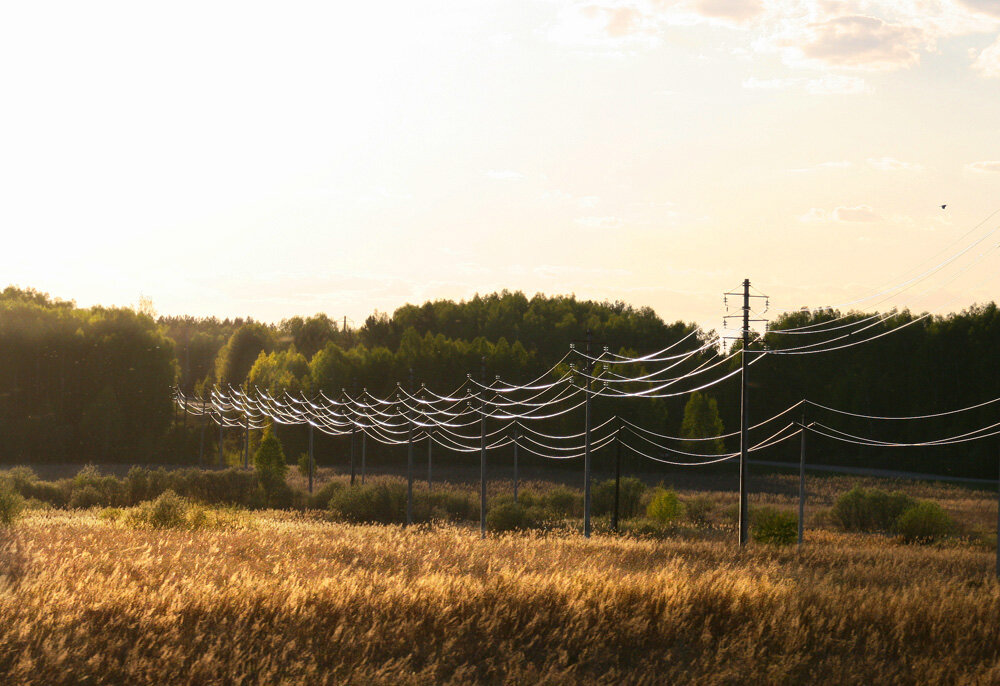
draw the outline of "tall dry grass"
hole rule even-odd
[[[1000,587],[993,577],[993,552],[959,541],[936,547],[902,546],[886,538],[815,532],[804,552],[758,546],[740,552],[729,542],[523,534],[480,539],[474,528],[449,526],[412,529],[327,523],[291,513],[256,513],[243,528],[180,530],[133,529],[86,512],[34,512],[6,535],[0,554],[0,682],[15,684],[140,683],[208,684],[638,683],[923,683],[1000,683]]]

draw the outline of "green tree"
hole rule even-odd
[[[266,431],[258,449],[254,455],[254,467],[259,480],[267,493],[272,493],[276,491],[284,484],[288,468],[283,448],[280,441],[269,427]]]
[[[721,435],[724,431],[723,423],[719,415],[717,402],[714,398],[696,391],[692,393],[684,409],[684,414],[681,429],[681,436],[687,439],[703,439]],[[707,454],[719,454],[725,451],[724,440],[720,438],[715,440],[691,440],[684,443],[687,451]]]

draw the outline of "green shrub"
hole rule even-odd
[[[641,502],[642,496],[646,489],[646,485],[639,479],[634,477],[621,478],[619,493],[619,515],[622,519],[638,516],[641,510]],[[592,511],[595,516],[608,515],[612,514],[614,509],[615,479],[610,479],[597,483],[592,490]]]
[[[900,534],[906,542],[911,543],[916,542],[929,543],[952,534],[956,530],[955,523],[947,513],[937,504],[929,501],[921,501],[903,512],[898,518],[895,525],[896,532]]]
[[[334,492],[327,507],[335,518],[357,523],[405,523],[406,485],[401,483],[382,481],[338,490]]]
[[[509,502],[503,502],[489,509],[486,520],[487,528],[492,531],[502,532],[520,530],[529,528],[529,519],[527,509],[519,503]]]
[[[268,427],[253,460],[255,469],[258,479],[268,493],[278,490],[285,481],[288,467],[282,446],[279,440]]]
[[[169,489],[153,500],[142,503],[129,513],[128,522],[134,525],[145,525],[154,528],[175,528],[184,527],[187,523],[186,516],[188,508],[187,501]]]
[[[22,493],[26,498],[40,501],[56,507],[65,507],[68,503],[70,489],[67,481],[65,485],[48,481],[39,481],[24,484]]]
[[[342,481],[336,480],[328,483],[314,492],[308,499],[308,507],[319,508],[327,507],[331,501],[333,495],[346,487]]]
[[[703,495],[694,497],[684,501],[685,511],[688,519],[697,524],[704,524],[708,522],[710,513],[715,509],[715,502],[708,497]]]
[[[25,495],[25,491],[38,481],[37,475],[30,467],[24,466],[17,466],[8,470],[5,475],[14,489],[22,495]]]
[[[839,496],[830,512],[831,521],[846,531],[873,532],[887,532],[893,529],[897,520],[902,513],[915,505],[915,501],[905,494],[898,492],[889,493],[876,489],[867,489],[857,487]]]
[[[782,545],[790,545],[797,542],[797,517],[792,513],[769,507],[755,508],[751,515],[752,524],[750,530],[750,534],[753,540],[759,543]]]
[[[15,524],[22,514],[26,506],[24,498],[11,486],[7,484],[0,484],[0,526],[11,526]]]
[[[308,478],[310,473],[310,462],[308,453],[302,453],[298,458],[297,463],[298,469],[300,474],[304,477]]]
[[[562,486],[557,486],[539,496],[539,505],[554,514],[561,517],[578,517],[583,515],[583,494]]]
[[[647,517],[656,522],[664,524],[673,522],[683,514],[683,506],[676,492],[672,489],[669,490],[658,487],[653,490],[652,497],[646,509],[646,513]]]
[[[81,487],[74,488],[68,504],[72,508],[87,508],[109,504],[98,489],[93,484],[88,484]]]

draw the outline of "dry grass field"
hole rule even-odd
[[[13,527],[0,530],[0,682],[14,684],[139,683],[201,684],[210,683],[272,684],[315,683],[390,684],[471,683],[926,684],[1000,683],[1000,587],[995,579],[993,544],[975,536],[930,546],[905,545],[889,537],[812,529],[803,551],[755,544],[739,552],[728,535],[698,537],[683,532],[663,540],[599,535],[587,541],[573,533],[491,535],[485,542],[473,526],[365,526],[326,522],[321,515],[286,512],[229,513],[196,530],[143,528],[102,517],[98,510],[35,510]],[[971,531],[991,529],[997,509],[991,494],[915,484],[914,495],[936,498]],[[812,494],[817,504],[832,499],[840,485],[830,480]],[[790,505],[792,498],[779,492],[756,496],[755,501]],[[731,494],[706,493],[723,503]]]

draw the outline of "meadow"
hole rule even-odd
[[[250,510],[215,506],[200,506],[197,517],[162,527],[136,509],[33,507],[12,526],[0,528],[0,682],[30,684],[123,683],[368,684],[486,683],[713,684],[768,683],[1000,683],[1000,591],[994,571],[995,494],[935,484],[868,482],[938,502],[960,525],[955,535],[929,545],[905,544],[897,535],[845,533],[830,525],[828,508],[857,479],[811,479],[807,539],[803,548],[755,543],[740,551],[734,544],[731,492],[678,490],[682,501],[716,501],[698,523],[686,520],[658,529],[633,523],[626,535],[599,533],[587,541],[570,520],[562,527],[481,536],[469,522],[434,521],[409,527],[335,522],[327,509]],[[792,477],[773,476],[752,496],[752,505],[790,509],[794,502]],[[493,484],[490,495],[500,499],[506,486]],[[325,473],[326,483],[342,478]]]

